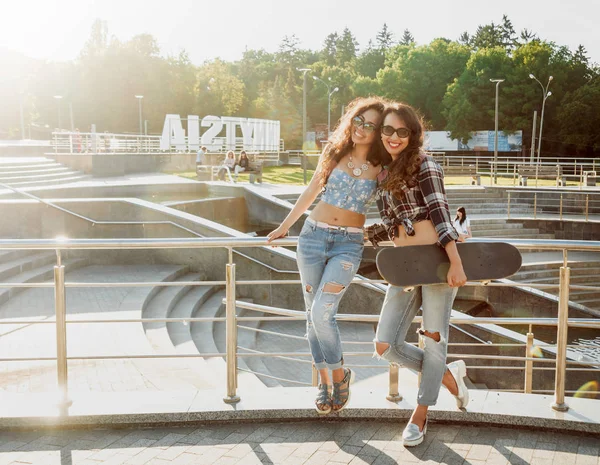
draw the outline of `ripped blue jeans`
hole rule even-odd
[[[297,252],[298,267],[300,272],[307,315],[307,333],[310,349],[316,369],[339,369],[343,362],[342,346],[336,316],[341,299],[356,274],[362,258],[364,240],[362,232],[348,232],[345,228],[337,229],[322,228],[307,220],[299,236]],[[334,291],[325,291],[325,287],[332,287]]]
[[[418,394],[417,403],[428,407],[436,404],[444,373],[446,369],[446,362],[449,327],[449,321],[453,304],[458,288],[453,288],[445,284],[417,286],[411,291],[407,292],[401,287],[389,285],[382,308],[377,329],[375,342],[390,344],[388,348],[380,357],[390,361],[422,373]],[[406,342],[406,336],[414,318],[422,305],[423,322],[421,328],[430,333],[439,333],[439,342],[428,336],[424,335],[420,336],[424,342],[424,350]]]

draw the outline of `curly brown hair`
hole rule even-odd
[[[414,108],[406,104],[397,102],[387,104],[382,115],[382,125],[387,115],[393,113],[400,117],[406,126],[411,132],[408,145],[397,159],[392,161],[388,166],[388,174],[382,185],[383,188],[389,191],[397,198],[402,199],[405,195],[404,189],[410,189],[416,185],[419,168],[425,156],[423,151],[424,133],[425,132],[423,119]],[[385,151],[383,144],[380,139],[381,148]]]
[[[334,131],[329,137],[327,145],[324,150],[323,155],[321,169],[319,173],[321,189],[325,186],[329,176],[339,161],[352,150],[353,146],[352,137],[352,121],[354,117],[362,114],[371,109],[373,109],[381,113],[384,111],[386,104],[385,100],[379,97],[374,97],[362,98],[355,99],[347,105],[345,114],[343,115]],[[382,157],[385,157],[386,153],[379,145],[376,140],[374,140],[367,155],[367,160],[374,166],[379,166],[382,162]],[[375,139],[379,138],[379,127],[375,132]]]

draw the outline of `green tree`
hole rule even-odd
[[[377,48],[384,53],[393,46],[393,34],[388,28],[386,23],[384,23],[382,29],[377,33],[376,38]]]
[[[343,31],[336,44],[336,62],[338,66],[347,66],[357,57],[358,43],[356,39],[347,26]]]
[[[566,94],[560,106],[557,117],[558,128],[560,128],[559,137],[564,143],[573,145],[577,153],[591,155],[594,151],[600,151],[600,113],[597,108],[600,108],[600,75],[596,75],[591,81],[574,91]]]
[[[415,43],[415,41],[414,37],[410,32],[408,29],[405,29],[403,33],[402,39],[400,40],[400,44],[405,45],[407,46]]]

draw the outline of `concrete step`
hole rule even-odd
[[[522,270],[527,271],[552,270],[556,270],[557,274],[559,269],[562,265],[562,262],[547,262],[545,263],[541,263],[525,264],[522,266]],[[600,267],[600,262],[596,260],[592,260],[588,261],[569,261],[569,267],[573,270],[580,270],[588,268],[595,268]]]
[[[82,174],[76,176],[66,177],[54,180],[34,181],[23,182],[13,183],[5,183],[12,187],[19,188],[32,187],[47,186],[64,184],[69,183],[82,181],[88,179],[92,177],[91,175],[86,175]]]
[[[579,304],[587,307],[591,309],[600,309],[600,300],[598,299],[591,299],[587,300],[582,300],[574,301]]]
[[[160,287],[156,295],[147,303],[142,311],[142,318],[167,318],[171,310],[177,303],[191,288],[191,286],[175,286],[173,287]],[[166,322],[159,322],[155,323],[143,323],[143,329],[154,350],[160,354],[172,354],[176,353],[175,348],[168,334]],[[203,277],[199,274],[195,273],[186,273],[173,281],[198,281]]]
[[[0,161],[0,173],[5,172],[34,169],[49,168],[58,167],[65,166],[53,160],[48,159],[45,161],[32,161],[28,162],[26,160],[18,162],[4,162]]]
[[[25,176],[32,175],[38,175],[68,172],[72,170],[66,166],[58,165],[57,166],[43,167],[32,167],[24,169],[14,170],[4,170],[0,167],[0,177],[4,178],[7,177]]]
[[[576,284],[587,285],[591,283],[598,283],[600,286],[600,273],[595,274],[581,275],[571,275],[570,280],[570,284]],[[536,278],[527,280],[527,282],[539,284],[558,284],[559,280],[559,275],[550,277],[542,278]]]
[[[179,378],[193,385],[198,389],[204,389],[218,387],[219,381],[209,374],[206,360],[200,357],[196,358],[185,358],[180,360],[176,374]],[[202,305],[217,292],[223,289],[217,286],[194,286],[176,304],[168,316],[175,318],[182,318],[195,316],[195,314]],[[199,354],[191,335],[191,323],[169,322],[167,325],[167,330],[172,343],[177,354]]]
[[[282,351],[303,353],[310,352],[306,335],[306,321],[270,321],[262,323],[261,328],[277,333],[282,335],[274,335],[262,333],[257,333],[257,351],[272,352],[274,347],[278,347]],[[371,355],[373,348],[374,328],[372,324],[340,322],[339,326],[344,352],[368,352],[367,356],[347,357],[345,364],[349,366],[358,365],[380,365],[384,368],[388,366],[387,362],[373,359]],[[264,363],[271,375],[286,379],[295,380],[305,383],[310,383],[312,378],[311,357],[296,356],[283,358],[272,357],[264,358]],[[356,380],[362,380],[374,375],[372,369],[355,368]],[[292,386],[296,384],[280,381],[283,386]],[[364,344],[351,344],[347,342],[360,342]],[[288,335],[297,337],[289,339]]]
[[[559,279],[559,267],[531,270],[527,268],[525,269],[522,268],[515,276],[514,274],[515,279],[524,280],[543,278],[550,278]],[[597,272],[600,280],[600,267],[596,268],[598,265],[596,262],[596,267],[583,267],[581,268],[571,267],[571,278],[583,275],[591,275]]]
[[[258,334],[256,331],[252,331],[250,328],[256,329],[260,327],[261,321],[245,321],[239,323],[238,330],[238,349],[240,353],[256,351],[256,341]],[[268,376],[271,374],[267,368],[262,357],[248,357],[242,358],[238,361],[238,366],[266,376],[262,376],[256,375],[259,380],[267,387],[278,387],[283,386],[281,382]],[[239,317],[257,317],[264,316],[267,314],[239,308],[237,312]],[[253,299],[239,299],[243,301],[252,303]]]
[[[472,232],[479,231],[491,231],[498,230],[502,231],[523,229],[523,223],[494,223],[488,224],[482,223],[472,220],[471,223],[471,228]]]
[[[218,322],[193,322],[190,329],[193,341],[199,354],[214,353],[225,353],[225,324]],[[223,301],[225,294],[225,289],[220,289],[208,298],[197,310],[194,314],[194,317],[217,317],[225,315],[225,308]],[[204,380],[208,383],[212,382],[221,383],[223,379],[226,379],[226,366],[225,359],[220,357],[203,358],[206,364],[206,368]],[[240,372],[238,375],[240,384],[246,385],[250,388],[264,388],[264,384],[254,375],[249,373]]]
[[[0,281],[3,281],[11,277],[32,269],[38,268],[45,265],[56,263],[56,254],[51,251],[39,251],[35,254],[17,258],[11,261],[4,262],[0,264]]]
[[[29,174],[12,176],[0,176],[0,182],[10,184],[15,183],[52,180],[61,179],[67,177],[71,177],[82,174],[81,172],[70,170],[69,169],[57,172],[44,173],[36,174]]]
[[[54,263],[50,264],[46,264],[20,273],[2,280],[7,283],[35,283],[44,282],[53,278],[54,274]],[[13,287],[11,288],[0,288],[0,305],[4,303],[17,294],[29,288],[23,287]],[[65,273],[87,265],[89,261],[86,259],[77,258],[75,259],[63,259],[62,262],[65,268]]]
[[[0,251],[0,264],[8,263],[8,262],[29,256],[34,255],[40,252],[39,250],[35,250],[10,250]]]

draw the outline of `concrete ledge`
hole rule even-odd
[[[48,394],[24,394],[3,392],[0,396],[0,429],[28,430],[43,427],[49,428],[150,426],[211,422],[250,421],[313,420],[320,418],[312,406],[313,388],[274,388],[251,391],[238,390],[242,401],[232,406],[222,401],[225,390],[195,391],[154,391],[111,393],[77,393],[72,396],[73,403],[66,414],[61,416],[55,402],[56,396]],[[564,413],[551,410],[552,397],[547,396],[472,390],[470,407],[464,411],[457,410],[452,397],[443,389],[436,407],[430,409],[430,420],[463,424],[496,425],[508,425],[546,430],[574,431],[598,434],[600,430],[600,400],[570,398],[566,401],[571,409]],[[404,390],[405,399],[396,404],[386,400],[383,386],[375,391],[363,385],[354,387],[351,405],[341,413],[323,417],[328,420],[393,419],[403,420],[410,417],[416,397],[416,389]]]

